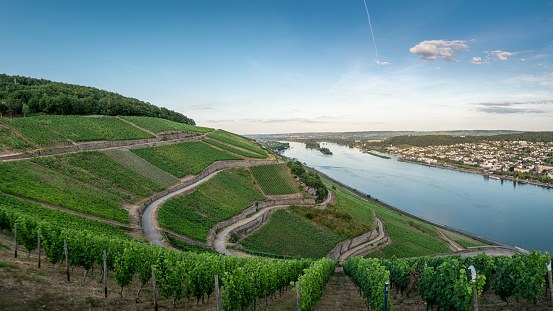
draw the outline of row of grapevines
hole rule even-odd
[[[543,255],[536,251],[532,251],[529,255],[516,254],[511,258],[502,256],[495,259],[495,279],[492,285],[492,290],[504,300],[511,296],[527,302],[537,303],[541,295],[546,284],[546,276],[547,274],[546,261],[549,254]]]
[[[215,129],[209,128],[196,126],[187,124],[154,117],[134,116],[120,116],[121,118],[131,122],[141,127],[156,133],[170,131],[197,132],[203,133],[212,131]]]
[[[290,194],[299,192],[298,188],[292,179],[287,167],[284,163],[279,164],[273,164],[249,167],[255,179],[265,194],[270,195]]]
[[[352,278],[356,286],[360,288],[368,305],[375,310],[383,310],[384,306],[384,292],[385,282],[389,281],[390,272],[386,269],[381,260],[374,258],[366,258],[362,259],[358,257],[353,257],[343,263],[344,272]],[[388,304],[390,307],[390,303],[388,300]]]
[[[31,214],[17,214],[8,210],[0,215],[0,224],[3,230],[5,226],[13,230],[12,226],[16,221],[18,237],[29,251],[36,247],[36,233],[40,228],[42,250],[52,264],[64,261],[64,240],[67,241],[69,253],[69,264],[88,270],[103,262],[103,250],[107,255],[107,269],[113,271],[117,283],[122,287],[129,286],[136,274],[142,285],[149,281],[153,270],[155,274],[160,294],[167,298],[172,297],[174,301],[184,297],[201,299],[212,294],[215,288],[214,276],[219,275],[224,293],[223,304],[226,310],[242,309],[248,306],[256,299],[262,298],[298,279],[305,269],[311,265],[311,260],[286,260],[231,257],[204,253],[180,252],[165,249],[158,246],[144,244],[137,241],[95,233],[87,230],[68,229],[48,222]]]
[[[23,160],[19,161],[0,162],[0,191],[10,194],[40,201],[74,210],[99,216],[104,218],[112,219],[129,224],[129,219],[127,211],[119,207],[122,199],[126,195],[122,192],[113,193],[115,192],[102,189],[90,183],[78,180],[52,169],[37,164],[29,160]]]
[[[402,291],[406,289],[410,272],[417,269],[423,273],[419,282],[422,297],[428,304],[448,309],[464,310],[472,306],[472,283],[468,279],[467,267],[474,266],[477,273],[476,286],[479,293],[492,289],[501,299],[506,300],[511,297],[530,303],[537,303],[546,284],[546,261],[549,254],[544,254],[534,251],[530,255],[516,254],[511,258],[504,256],[490,257],[483,253],[473,257],[462,258],[460,255],[434,258],[423,257],[399,260],[393,259],[384,262],[390,273],[390,278],[394,286]],[[455,287],[455,292],[450,290]],[[437,296],[438,292],[443,294]]]
[[[208,230],[216,223],[228,219],[238,212],[232,208],[204,195],[198,191],[195,191],[188,195],[186,194],[171,198],[165,202],[159,211],[158,215],[161,226],[200,241],[206,241]]]
[[[30,140],[40,145],[68,144],[70,144],[65,137],[45,126],[45,122],[37,118],[27,117],[25,118],[16,118],[12,120],[0,119],[0,121],[12,127],[25,137]]]
[[[230,137],[235,136],[230,133],[222,131],[218,131],[211,133],[207,134],[208,137],[227,143],[235,146],[238,147],[249,150],[253,152],[261,155],[265,157],[267,156],[267,153],[261,149],[256,147],[251,144]]]
[[[435,269],[432,267],[425,267],[419,281],[419,289],[421,294],[421,298],[426,301],[430,307],[437,307],[441,310],[463,310],[467,311],[471,309],[473,305],[473,286],[481,295],[485,282],[485,276],[481,275],[476,275],[476,282],[473,284],[464,265],[457,259],[453,258],[444,262]]]
[[[249,173],[246,169],[223,170],[206,182],[197,187],[199,189],[204,193],[217,200],[232,207],[237,211],[241,211],[250,206],[256,201],[264,201],[265,197],[253,185],[248,178],[252,179]]]
[[[233,153],[236,154],[250,158],[254,158],[263,159],[267,157],[260,154],[255,153],[247,152],[243,150],[239,149],[233,147],[212,139],[204,139],[203,141],[207,143],[222,149]]]
[[[138,149],[133,149],[130,151],[161,169],[179,178],[183,177],[189,174],[198,174],[209,165],[216,161],[237,160],[243,160],[240,158],[229,154],[223,151],[214,148],[203,142],[186,142],[181,143]]]
[[[317,261],[298,279],[300,287],[300,309],[308,311],[314,310],[317,303],[323,293],[325,286],[335,271],[335,262],[327,258]]]
[[[32,147],[29,143],[22,139],[18,136],[10,131],[3,128],[0,128],[0,150],[3,149],[8,148],[12,150],[21,150]]]

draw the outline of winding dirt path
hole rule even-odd
[[[192,189],[205,182],[217,174],[220,171],[217,171],[190,185],[176,191],[168,194],[149,204],[144,211],[142,218],[142,230],[145,235],[150,242],[156,245],[167,247],[162,241],[163,240],[163,236],[161,232],[161,228],[158,221],[157,214],[160,207],[164,202],[170,198]]]

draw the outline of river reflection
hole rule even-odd
[[[290,142],[290,148],[284,152],[286,156],[297,159],[350,186],[404,210],[434,221],[480,235],[526,248],[553,252],[553,189],[507,181],[490,179],[479,175],[397,161],[396,157],[385,159],[363,153],[358,150],[331,143],[320,143],[332,151],[334,155],[325,155],[316,150],[305,149],[305,144]]]

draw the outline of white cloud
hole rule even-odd
[[[418,55],[421,60],[430,61],[434,61],[439,59],[452,62],[458,62],[455,58],[455,54],[463,52],[468,51],[469,47],[462,41],[429,40],[421,42],[410,49],[410,52]]]
[[[376,63],[382,65],[383,66],[390,65],[390,63],[388,62],[383,62],[376,60],[375,61]]]
[[[473,57],[471,61],[472,64],[478,64],[476,65],[485,64],[488,62],[483,62],[481,57]]]
[[[520,53],[518,52],[509,52],[497,50],[490,52],[490,54],[494,56],[495,56],[500,60],[505,61],[503,60],[508,60],[509,57],[513,55]]]

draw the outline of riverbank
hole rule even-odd
[[[403,162],[437,168],[453,170],[468,173],[477,174],[486,177],[496,177],[503,180],[507,180],[524,184],[529,184],[549,188],[553,188],[553,185],[544,183],[534,180],[526,180],[515,178],[510,176],[491,174],[485,173],[478,169],[473,169],[473,170],[456,167],[452,165],[451,166],[443,164],[443,165],[438,164],[434,164],[424,163],[419,161],[407,159],[403,157],[398,157],[398,161]]]
[[[499,241],[468,232],[442,224],[436,222],[419,216],[401,209],[371,196],[363,192],[353,188],[311,167],[305,167],[316,172],[325,178],[337,184],[346,189],[360,198],[371,203],[385,208],[406,216],[439,228],[453,232],[482,242],[489,245],[507,249],[519,253],[530,253],[526,250],[511,244]]]

